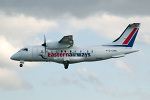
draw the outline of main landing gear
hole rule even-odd
[[[23,67],[23,64],[20,64],[20,67]]]
[[[25,60],[20,60],[20,65],[18,66],[23,67],[24,61]]]
[[[64,61],[63,64],[64,64],[64,68],[67,69],[68,69],[69,63],[69,61]]]

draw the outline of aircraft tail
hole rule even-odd
[[[134,43],[136,37],[140,26],[140,23],[132,23],[134,24],[129,24],[122,34],[119,36],[121,37],[119,37],[111,43],[104,46],[110,46],[125,47],[132,47]]]

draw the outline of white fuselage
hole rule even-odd
[[[82,47],[78,47],[74,46],[69,48],[63,49],[58,49],[52,50],[46,49],[46,53],[43,51],[45,51],[43,46],[29,46],[31,47],[26,47],[27,50],[22,49],[20,50],[11,57],[11,59],[21,61],[37,61],[35,62],[42,61],[51,62],[62,63],[67,60],[68,62],[69,60],[70,64],[74,63],[83,62],[94,61],[98,61],[107,59],[112,58],[117,58],[122,57],[127,54],[138,51],[139,50],[133,50],[132,48],[128,47],[120,47],[104,46]]]

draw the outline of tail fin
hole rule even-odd
[[[134,24],[129,24],[122,34],[119,36],[121,37],[119,37],[111,43],[106,45],[107,46],[112,46],[127,47],[132,47],[134,43],[136,37],[140,26],[140,23],[132,23]]]

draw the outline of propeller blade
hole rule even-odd
[[[46,38],[44,34],[44,43],[41,45],[44,46],[45,50],[45,56],[46,54]]]
[[[46,45],[45,47],[45,56],[46,54]]]
[[[46,38],[44,34],[44,43],[46,47]]]
[[[44,43],[41,45],[46,47],[46,39],[44,34]]]

